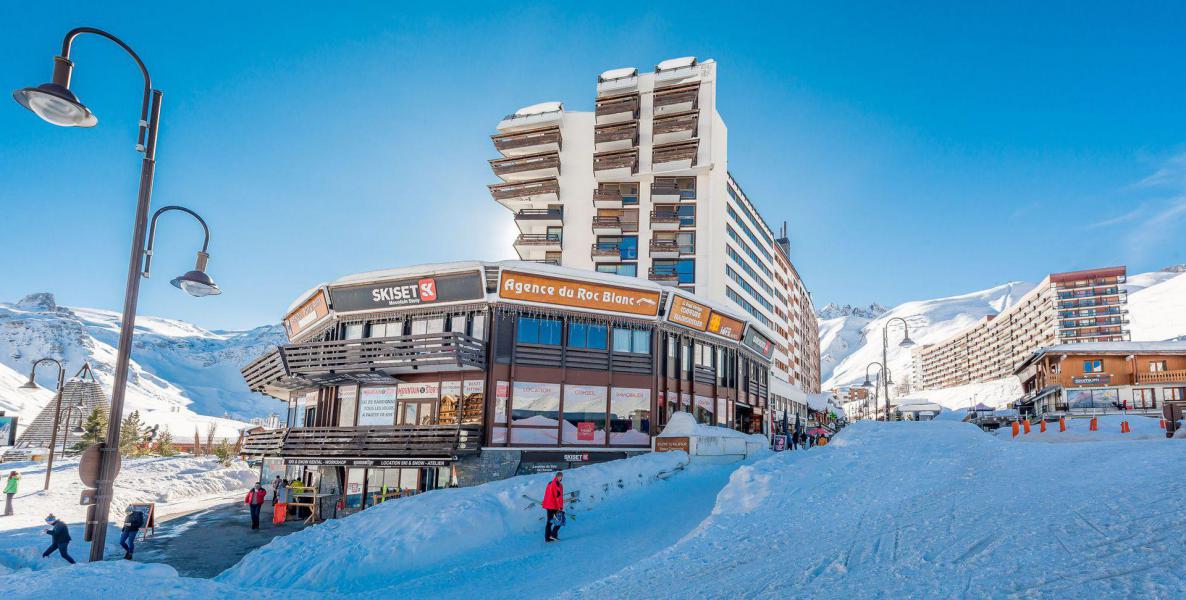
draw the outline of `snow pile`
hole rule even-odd
[[[676,412],[671,417],[661,433],[657,437],[661,438],[680,437],[688,437],[690,458],[694,461],[725,462],[736,462],[761,453],[769,451],[769,440],[760,434],[745,434],[730,428],[697,423],[692,414],[685,412]]]
[[[427,568],[449,562],[456,557],[477,548],[496,546],[500,541],[536,532],[542,525],[539,501],[552,474],[544,473],[493,482],[474,487],[446,489],[390,501],[345,518],[331,521],[275,540],[243,558],[240,563],[216,577],[218,581],[240,587],[273,587],[351,593],[380,589],[418,576]],[[566,510],[578,516],[617,496],[631,493],[656,483],[687,464],[688,456],[682,452],[665,452],[581,467],[565,473]]]
[[[1132,415],[1125,417],[1121,415],[1110,414],[1098,416],[1098,431],[1089,431],[1090,417],[1065,418],[1066,431],[1061,433],[1057,422],[1047,422],[1047,432],[1042,433],[1036,420],[1031,425],[1031,433],[1027,435],[1023,429],[1016,438],[1012,437],[1011,427],[1002,427],[994,433],[1002,440],[1018,442],[1053,443],[1152,440],[1166,440],[1165,430],[1160,428],[1160,418]],[[1121,433],[1121,422],[1127,419],[1131,430],[1129,433]]]
[[[574,590],[570,597],[627,599],[685,597],[712,598],[1137,598],[1179,598],[1186,595],[1186,545],[1181,544],[1181,520],[1186,511],[1186,481],[1180,476],[1186,445],[1175,442],[1104,442],[1088,444],[1005,444],[969,424],[938,421],[882,423],[861,421],[845,429],[828,446],[804,452],[785,452],[737,471],[719,497],[712,515],[679,543],[612,576]]]
[[[1144,275],[1162,275],[1157,282],[1130,293],[1128,301],[1131,321],[1130,328],[1132,341],[1157,341],[1186,336],[1186,273],[1157,272]],[[1130,286],[1133,280],[1140,276],[1135,276],[1130,279]]]
[[[941,405],[946,409],[964,409],[980,404],[996,408],[1001,408],[1020,398],[1024,393],[1017,377],[1008,377],[1001,379],[931,390],[912,390],[909,395],[911,399],[921,399]]]
[[[322,598],[322,595],[289,590],[253,590],[249,593],[207,579],[179,577],[174,567],[163,564],[128,561],[107,561],[100,563],[85,563],[86,555],[75,549],[79,542],[71,542],[71,554],[79,563],[66,569],[64,562],[56,555],[44,561],[60,567],[50,576],[18,572],[0,575],[0,587],[6,600],[42,600],[48,598],[69,598],[73,600],[159,599],[180,600],[240,599],[263,600],[300,600]]]
[[[45,468],[43,464],[11,463],[0,466],[4,478],[12,469],[21,473],[20,489],[14,500],[14,516],[0,518],[0,573],[23,568],[40,569],[64,565],[61,561],[41,561],[40,553],[48,543],[44,533],[44,517],[51,512],[71,526],[71,553],[76,558],[87,555],[89,544],[83,541],[83,525],[87,509],[78,503],[83,487],[78,476],[77,458],[56,462],[50,491],[43,491]],[[257,473],[241,461],[223,468],[214,457],[149,457],[126,459],[116,480],[111,519],[121,522],[128,503],[155,502],[158,516],[195,508],[212,502],[235,499],[256,481]],[[107,539],[109,553],[118,541],[117,527],[111,526]]]

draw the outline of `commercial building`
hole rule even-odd
[[[743,310],[749,318],[773,332],[772,390],[779,404],[803,406],[805,394],[820,391],[818,326],[811,298],[791,260],[785,224],[776,235],[729,171],[727,129],[717,109],[717,63],[688,57],[663,61],[648,73],[631,67],[606,71],[597,78],[593,112],[569,111],[558,101],[527,106],[502,119],[492,140],[501,157],[489,162],[501,182],[489,186],[493,198],[511,211],[520,232],[513,245],[521,259],[644,279]]]
[[[393,490],[423,491],[445,486],[471,485],[508,476],[624,457],[651,449],[652,439],[675,411],[691,412],[699,422],[768,434],[774,421],[768,372],[775,349],[768,330],[739,311],[680,289],[634,278],[518,261],[499,263],[468,262],[421,266],[352,275],[315,287],[291,305],[283,318],[290,342],[259,357],[241,371],[249,387],[287,404],[285,429],[253,432],[245,439],[244,454],[283,463],[289,473],[340,497],[347,509],[361,508]]]
[[[937,344],[928,344],[915,349],[912,382],[916,389],[936,389],[1009,377],[1038,348],[1060,344],[1124,341],[1128,339],[1127,293],[1122,286],[1126,280],[1126,267],[1119,266],[1104,268],[1051,274],[1010,308],[996,315],[984,318],[957,334]]]
[[[1096,342],[1092,343],[1061,344],[1040,348],[1015,369],[1025,394],[1016,404],[1021,413],[1040,416],[1121,412],[1155,415],[1164,414],[1172,422],[1182,419],[1182,407],[1186,405],[1186,342]]]

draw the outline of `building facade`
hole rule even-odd
[[[682,290],[639,279],[511,260],[505,263],[451,263],[352,275],[314,288],[289,307],[284,320],[290,343],[270,351],[242,369],[248,387],[286,403],[285,428],[255,432],[245,439],[244,454],[283,463],[284,471],[342,499],[347,509],[363,508],[388,490],[424,491],[446,486],[471,485],[509,476],[625,457],[651,448],[652,439],[675,411],[690,412],[698,422],[767,435],[785,416],[775,412],[768,375],[775,347],[767,331],[740,312]]]
[[[1171,422],[1181,419],[1182,406],[1186,406],[1186,342],[1096,342],[1056,345],[1039,349],[1016,369],[1025,394],[1017,403],[1020,412],[1038,416],[1127,412],[1152,415],[1165,414]]]
[[[608,70],[597,78],[594,112],[567,111],[559,101],[528,106],[502,119],[492,140],[501,157],[489,162],[501,182],[490,186],[492,197],[511,211],[520,232],[513,245],[521,259],[640,278],[687,291],[739,309],[774,334],[775,348],[772,373],[779,400],[802,403],[805,394],[820,391],[818,326],[811,298],[789,256],[791,250],[785,227],[776,235],[729,172],[727,129],[716,108],[717,63],[688,57],[660,62],[651,73],[631,68]]]
[[[913,386],[919,389],[937,389],[1004,378],[1012,375],[1018,366],[1039,348],[1056,344],[1123,341],[1128,340],[1127,293],[1122,287],[1126,280],[1126,267],[1120,266],[1079,271],[1050,274],[1013,306],[998,314],[984,318],[957,334],[939,343],[921,346],[913,351]]]

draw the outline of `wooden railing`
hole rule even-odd
[[[331,427],[300,427],[283,430],[272,430],[246,436],[242,452],[246,455],[292,458],[392,458],[473,454],[479,451],[481,440],[481,425],[460,425]]]
[[[658,116],[654,118],[653,129],[653,134],[656,135],[681,132],[690,130],[693,131],[697,130],[699,111],[688,111],[685,112],[662,116]]]
[[[627,150],[601,153],[594,154],[594,171],[622,168],[630,168],[632,173],[637,171],[638,161],[638,151],[636,148]]]
[[[691,160],[694,166],[698,152],[698,140],[693,140],[662,146],[654,146],[652,160],[653,164],[659,164],[687,160]]]
[[[557,220],[562,219],[563,213],[561,208],[547,208],[545,209],[521,209],[515,213],[516,220]]]
[[[560,169],[559,153],[554,152],[529,155],[522,157],[497,159],[489,161],[495,174],[500,175],[553,168]]]
[[[492,140],[497,150],[502,151],[554,143],[558,145],[561,143],[561,133],[559,127],[546,128],[519,132],[492,135]]]
[[[497,200],[521,198],[547,194],[559,194],[559,187],[558,180],[554,178],[546,178],[512,183],[492,184],[488,186],[493,197]]]
[[[1149,372],[1137,372],[1137,383],[1163,383],[1186,382],[1186,369],[1182,370],[1172,370]]]
[[[600,98],[596,100],[596,105],[595,112],[596,116],[603,116],[628,112],[633,113],[636,119],[640,104],[640,98],[638,94],[631,94],[629,95]]]
[[[595,130],[595,143],[602,143],[627,140],[631,141],[635,147],[638,143],[638,136],[639,126],[637,121],[630,121],[624,123],[598,126]]]
[[[699,84],[689,86],[675,87],[668,89],[656,90],[653,95],[653,105],[656,110],[666,106],[681,104],[690,102],[693,108],[697,107],[699,92]]]

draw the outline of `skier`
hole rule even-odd
[[[5,511],[3,516],[9,516],[13,515],[13,499],[18,490],[20,479],[20,474],[16,471],[11,471],[6,481],[4,492],[6,498],[5,505]]]
[[[545,542],[556,541],[560,525],[555,522],[557,515],[563,513],[564,495],[562,481],[564,472],[557,472],[552,481],[547,485],[541,505],[546,511]]]
[[[272,491],[273,495],[272,500],[272,505],[275,506],[278,501],[278,496],[279,490],[283,484],[281,476],[277,475],[275,479],[272,483]]]
[[[75,564],[75,560],[68,554],[68,546],[71,539],[67,525],[52,514],[46,517],[45,522],[52,527],[44,531],[46,534],[51,535],[52,543],[42,554],[43,558],[47,557],[57,549],[62,558],[71,564]]]
[[[251,529],[256,530],[260,529],[260,514],[262,506],[266,499],[267,493],[263,487],[261,482],[257,482],[253,488],[248,492],[244,502],[249,506],[252,524]]]
[[[135,510],[130,505],[126,510],[127,514],[121,531],[120,546],[125,549],[125,560],[131,560],[133,557],[135,541],[141,527],[145,525],[145,518],[143,512]]]

